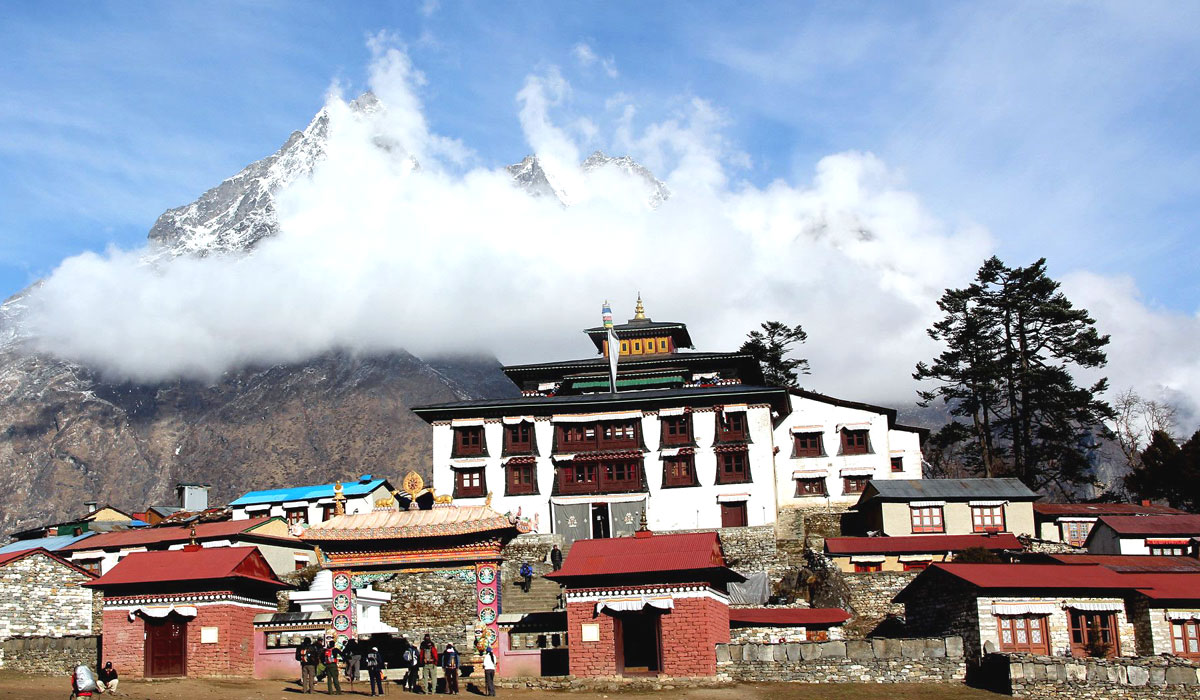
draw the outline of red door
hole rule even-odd
[[[177,677],[186,675],[186,651],[187,625],[186,621],[173,614],[164,619],[147,619],[145,623],[146,637],[145,676],[150,678],[161,677]]]
[[[745,527],[748,523],[747,516],[747,509],[746,502],[739,502],[721,503],[722,528]]]

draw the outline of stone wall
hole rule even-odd
[[[1118,700],[1141,698],[1200,698],[1200,668],[1196,663],[1165,656],[1110,659],[1081,659],[1014,654],[1010,655],[989,655],[985,660],[985,667],[999,673],[1001,681],[1007,680],[1012,696],[1039,699],[1089,700],[1093,699]]]
[[[853,623],[847,627],[847,637],[864,636],[868,634],[889,615],[904,615],[904,606],[892,602],[893,598],[915,578],[919,571],[900,572],[842,573],[842,578],[849,592],[850,598],[850,605],[856,617]]]
[[[78,635],[89,635],[99,630],[94,623],[97,613],[96,603],[97,593],[80,585],[92,578],[42,553],[34,553],[0,567],[0,638]]]
[[[517,581],[519,569],[523,562],[529,562],[533,567],[536,575],[542,575],[551,571],[552,567],[548,562],[549,553],[555,543],[562,549],[565,545],[561,534],[548,534],[526,533],[518,536],[507,543],[502,550],[501,579],[505,581]],[[564,549],[564,561],[566,552]]]
[[[372,581],[374,589],[392,593],[392,600],[381,607],[381,618],[384,623],[394,626],[415,641],[420,640],[426,633],[431,634],[440,649],[449,641],[459,648],[468,648],[473,641],[477,607],[474,568],[465,568],[399,573]],[[506,591],[501,587],[501,606]]]
[[[813,683],[865,682],[889,683],[962,682],[966,676],[966,664],[961,637],[918,639],[886,639],[777,644],[717,644],[717,668],[719,674],[737,681],[775,681]]]
[[[98,663],[99,637],[92,635],[79,636],[14,638],[0,642],[0,665],[4,670],[39,675],[67,676],[76,665],[85,664],[92,668],[96,668]]]
[[[828,638],[822,641],[843,639],[843,632],[841,626],[834,626],[827,629],[809,630],[802,626],[747,626],[743,627],[735,627],[730,630],[731,643],[777,643],[782,641],[790,643],[807,642],[810,634],[824,633]]]

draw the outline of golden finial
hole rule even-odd
[[[493,492],[489,491],[486,495],[485,506],[489,508],[491,507],[493,495]]]
[[[335,492],[333,497],[334,503],[334,515],[337,516],[344,515],[344,503],[345,499],[340,481],[336,481],[334,490]]]
[[[193,546],[197,545],[197,540],[196,525],[194,521],[192,521],[190,529],[190,540],[189,544]]]
[[[634,320],[642,320],[646,319],[645,312],[641,296],[639,291],[636,304],[635,311]]]
[[[424,481],[422,477],[414,471],[410,470],[405,476],[401,483],[403,490],[407,492],[414,501],[424,489]]]

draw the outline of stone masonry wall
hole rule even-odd
[[[718,674],[739,681],[826,683],[855,682],[898,683],[940,682],[963,682],[966,676],[966,664],[961,637],[918,639],[886,639],[777,644],[721,644],[716,647]]]
[[[10,638],[0,643],[0,664],[5,670],[38,675],[64,676],[69,674],[75,666],[85,664],[94,669],[98,664],[99,636],[79,636]]]
[[[97,631],[93,624],[95,595],[92,590],[80,586],[91,578],[41,553],[34,553],[0,568],[0,638],[77,635],[90,635]]]
[[[777,643],[781,641],[799,643],[808,641],[809,630],[802,626],[747,626],[730,629],[731,643]],[[843,634],[841,626],[833,626],[824,631],[829,640],[842,640]]]
[[[415,641],[419,641],[426,633],[430,634],[440,650],[448,641],[460,649],[468,648],[473,643],[477,606],[473,568],[399,573],[373,582],[373,587],[378,590],[392,593],[392,600],[382,606],[381,618],[384,623],[394,626]],[[501,606],[505,593],[502,586]]]
[[[1007,671],[1012,696],[1040,700],[1068,699],[1073,700],[1119,700],[1149,698],[1176,699],[1200,697],[1200,670],[1196,663],[1164,656],[1112,659],[1078,659],[1015,654],[1011,655],[990,655],[985,660],[989,668],[999,668],[1001,673]]]
[[[856,616],[855,622],[847,627],[847,637],[866,635],[880,622],[889,615],[903,615],[904,605],[893,603],[892,599],[914,579],[919,571],[900,572],[843,573],[842,577],[849,591],[850,597],[850,604]]]

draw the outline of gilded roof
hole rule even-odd
[[[300,537],[304,540],[336,540],[433,537],[502,530],[517,527],[510,519],[487,506],[440,506],[427,510],[383,511],[337,516],[308,528]]]

